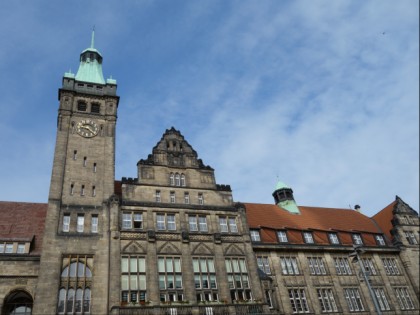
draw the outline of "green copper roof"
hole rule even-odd
[[[94,31],[92,31],[92,35],[91,46],[83,51],[80,56],[80,64],[75,79],[78,81],[100,84],[106,84],[103,76],[102,67],[102,56],[98,50],[94,48]]]
[[[277,205],[282,208],[286,210],[291,213],[296,214],[300,214],[300,211],[295,201],[291,200],[286,200],[279,202]]]
[[[280,181],[277,182],[279,183],[277,183],[275,188],[274,191],[281,189],[287,188],[290,189],[290,187],[284,183]]]

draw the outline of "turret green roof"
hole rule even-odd
[[[290,189],[290,187],[284,183],[280,181],[278,181],[274,190],[275,191],[281,189],[287,188]]]
[[[106,84],[103,76],[102,67],[102,56],[98,50],[94,48],[94,30],[92,34],[91,46],[83,51],[80,56],[80,64],[75,78],[77,81],[81,81],[91,83],[102,84]]]

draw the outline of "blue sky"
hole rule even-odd
[[[184,1],[10,1],[2,3],[0,14],[0,133],[0,200],[47,202],[53,155],[58,101],[56,95],[65,71],[77,72],[79,53],[90,45],[91,28],[95,26],[95,46],[102,53],[104,76],[117,79],[120,102],[117,132],[116,177],[137,177],[136,162],[149,154],[166,129],[173,126],[182,133],[204,162],[216,169],[216,182],[232,186],[235,201],[263,203],[273,203],[272,192],[278,178],[292,187],[298,205],[345,208],[359,204],[365,214],[372,215],[393,201],[397,194],[418,212],[419,206],[419,5],[417,0],[285,1]]]

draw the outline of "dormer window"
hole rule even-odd
[[[352,234],[353,244],[356,245],[363,245],[363,241],[361,235],[359,234]]]
[[[278,231],[277,233],[278,239],[280,243],[288,243],[287,232],[285,231]]]
[[[340,244],[340,243],[337,233],[328,233],[329,240],[331,244],[336,245]]]
[[[375,239],[378,245],[381,246],[385,246],[386,244],[384,237],[381,235],[375,235]]]
[[[261,240],[260,236],[260,232],[257,230],[250,230],[250,235],[252,243],[253,242],[260,242]]]
[[[304,242],[308,244],[313,244],[315,243],[314,240],[312,232],[303,232],[303,234]]]

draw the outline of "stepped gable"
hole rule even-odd
[[[136,165],[158,165],[180,167],[187,167],[214,170],[210,166],[204,165],[202,160],[198,158],[197,152],[192,147],[184,138],[184,136],[177,130],[173,126],[169,129],[167,129],[160,140],[153,149],[152,152],[147,159],[141,159]]]
[[[413,214],[418,216],[418,213],[407,204],[397,195],[394,201],[372,217],[372,218],[378,225],[383,231],[386,236],[391,240],[394,238],[391,231],[394,229],[394,225],[399,221],[395,219],[395,214]]]
[[[32,242],[29,255],[41,255],[42,240],[44,232],[46,213],[48,204],[44,203],[9,202],[0,201],[0,241],[28,241]]]
[[[288,230],[289,243],[300,244],[304,244],[301,231],[312,231],[314,235],[315,243],[325,245],[329,244],[327,232],[338,232],[342,245],[352,245],[351,233],[359,233],[363,234],[366,245],[376,245],[373,235],[383,233],[370,218],[354,210],[327,208],[299,206],[301,214],[293,214],[283,209],[276,205],[264,204],[245,203],[247,219],[251,229],[254,228],[261,229],[261,238],[263,243],[278,243],[276,232],[278,230]]]

